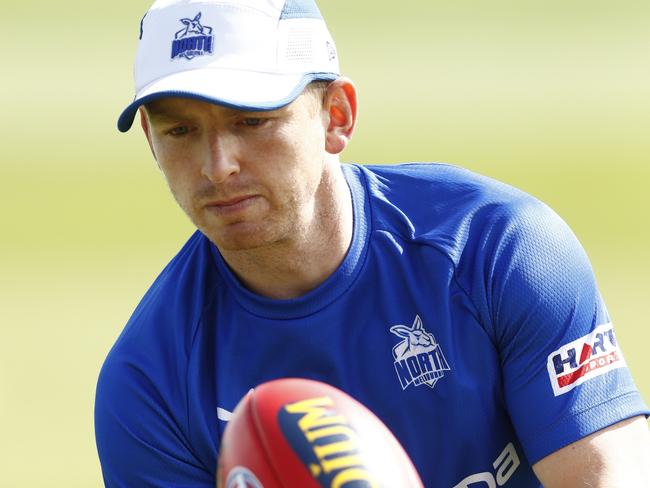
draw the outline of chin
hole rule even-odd
[[[213,229],[200,229],[216,247],[221,251],[241,251],[258,249],[270,246],[282,240],[277,233],[268,228],[261,228],[257,225],[253,225],[249,223],[231,224],[225,229],[221,229],[217,231]]]

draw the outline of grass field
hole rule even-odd
[[[0,24],[9,47],[1,80],[0,206],[2,214],[0,249],[0,487],[99,487],[101,476],[94,444],[92,414],[96,376],[106,353],[149,284],[193,230],[171,198],[138,130],[122,136],[114,129],[118,112],[132,98],[131,67],[140,19],[149,2],[120,0],[108,3],[90,2],[64,4],[40,1],[6,6]],[[511,1],[490,2],[489,10],[466,4],[405,0],[396,5],[382,2],[329,0],[321,5],[341,53],[343,71],[356,80],[361,92],[361,117],[358,132],[344,159],[357,162],[440,161],[455,163],[511,183],[546,201],[568,221],[589,253],[629,364],[646,400],[650,400],[649,326],[646,316],[650,285],[650,137],[650,62],[647,55],[650,4],[626,0],[619,2],[556,1],[533,6]]]

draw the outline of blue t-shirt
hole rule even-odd
[[[566,224],[544,204],[519,190],[453,166],[438,164],[410,164],[394,166],[342,165],[352,195],[354,220],[352,244],[340,268],[315,290],[293,300],[273,300],[251,293],[240,284],[211,242],[197,231],[151,286],[106,359],[98,382],[95,415],[97,444],[106,486],[214,487],[220,438],[229,412],[249,390],[262,382],[283,377],[302,377],[320,380],[340,388],[373,410],[403,444],[427,487],[457,488],[482,486],[539,487],[530,466],[557,449],[621,420],[649,412],[630,377],[585,253]]]

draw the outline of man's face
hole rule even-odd
[[[190,99],[166,98],[148,104],[142,116],[144,128],[157,161],[176,200],[197,227],[222,250],[252,249],[279,243],[298,236],[304,231],[315,214],[317,195],[325,165],[325,143],[327,123],[321,102],[314,93],[307,91],[289,106],[270,112],[244,112]]]

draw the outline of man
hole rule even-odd
[[[524,193],[489,179],[447,165],[425,164],[377,167],[340,164],[338,158],[352,136],[358,114],[355,84],[339,74],[336,49],[313,0],[158,0],[143,19],[136,68],[136,97],[119,118],[119,130],[128,130],[137,111],[152,152],[176,199],[198,229],[150,288],[108,356],[99,378],[96,402],[96,436],[105,481],[108,486],[214,486],[219,441],[230,412],[250,388],[274,378],[297,376],[322,380],[347,392],[372,409],[400,439],[427,486],[456,487],[560,487],[649,486],[650,437],[644,417],[649,413],[630,377],[586,256],[570,230],[550,209]]]

